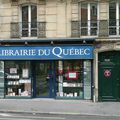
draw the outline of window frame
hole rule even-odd
[[[21,5],[20,8],[20,17],[19,15],[20,23],[20,35],[22,38],[26,37],[24,38],[28,37],[26,38],[33,37],[37,37],[38,35],[37,34],[39,33],[36,32],[36,36],[32,36],[32,31],[30,31],[34,28],[31,27],[32,20],[31,11],[32,13],[31,8],[32,6],[36,6],[36,12],[37,12],[37,6],[36,4],[23,4],[25,5]],[[22,28],[23,23],[22,16],[22,8],[24,7],[27,6],[28,8],[28,36],[24,36],[22,35],[23,27]],[[38,31],[37,24],[37,19],[38,13],[37,13],[36,14],[36,26],[35,30]]]
[[[120,2],[118,1],[114,1],[116,9],[116,20],[115,18],[116,25],[114,26],[110,26],[110,3],[114,3],[113,2],[109,2],[109,11],[108,9],[109,17],[109,36],[113,37],[120,36]],[[116,34],[114,35],[110,34],[110,28],[115,28],[115,30]]]
[[[99,6],[98,2],[87,2],[89,3],[85,2],[80,2],[79,5],[79,14],[80,28],[80,36],[83,37],[94,37],[98,36],[99,26],[99,20],[98,22],[99,18]],[[86,26],[87,30],[87,34],[86,35],[82,35],[81,32],[81,27],[82,29],[81,24],[82,16],[81,12],[82,6],[83,3],[87,4],[87,19],[88,17],[87,24],[89,25]],[[95,26],[95,27],[91,25],[91,20],[92,22],[91,17],[91,4],[96,4],[97,10],[97,14],[96,12],[97,16],[96,14],[97,18],[97,21],[96,19],[97,26]],[[91,33],[91,29],[96,27],[97,31],[96,29],[96,35],[92,35]]]

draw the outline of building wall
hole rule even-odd
[[[98,101],[99,91],[98,92],[99,88],[98,81],[100,81],[100,79],[98,79],[99,69],[98,70],[99,58],[98,60],[99,53],[104,52],[106,52],[106,55],[108,51],[120,51],[120,45],[119,47],[120,37],[116,35],[115,37],[109,35],[108,27],[109,25],[108,21],[109,19],[109,1],[105,0],[107,1],[103,1],[101,0],[99,6],[99,18],[100,22],[99,33],[100,31],[98,38],[97,36],[95,45],[96,47],[94,51],[94,77],[93,75],[94,79],[94,83],[95,87],[94,92],[94,101]]]
[[[71,21],[78,21],[78,23],[80,19],[80,15],[79,2],[89,2],[98,1],[99,0],[97,0],[45,0],[18,0],[17,2],[13,2],[10,0],[0,0],[0,39],[3,40],[10,40],[11,38],[11,22],[19,22],[20,20],[20,6],[23,4],[37,4],[37,13],[38,13],[37,17],[37,21],[42,22],[46,22],[46,38],[70,38],[71,36]],[[99,9],[99,19],[98,17],[99,23],[99,34],[95,40],[96,40],[95,45],[96,47],[94,51],[94,77],[94,87],[95,85],[94,94],[94,100],[98,101],[98,56],[99,52],[115,50],[120,50],[119,44],[120,38],[119,40],[119,36],[114,37],[109,37],[108,33],[108,29],[109,9],[109,1],[107,0],[100,0],[99,1],[98,3]],[[89,38],[87,35],[85,38]],[[77,37],[80,38],[80,37],[81,36]]]
[[[37,21],[42,22],[46,22],[46,37],[49,38],[54,38],[58,37],[63,38],[72,36],[71,35],[71,16],[72,18],[71,11],[72,7],[71,2],[71,0],[36,0],[18,0],[18,2],[13,2],[12,4],[11,0],[3,0],[1,1],[0,12],[0,25],[1,23],[0,29],[1,27],[0,32],[3,34],[0,34],[0,39],[10,39],[10,31],[11,33],[10,24],[12,22],[19,22],[20,20],[20,14],[21,16],[20,10],[20,6],[23,4],[37,4],[37,10],[38,14],[37,17]]]

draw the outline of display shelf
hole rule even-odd
[[[14,76],[14,80],[12,77],[8,77],[5,79],[7,88],[6,93],[6,97],[10,96],[9,97],[23,96],[21,95],[28,96],[28,92],[26,95],[25,92],[24,88],[25,84],[28,84],[32,82],[28,80],[32,80],[30,79],[25,80],[27,79],[23,80],[25,79],[19,79],[19,77],[15,77],[15,74]]]

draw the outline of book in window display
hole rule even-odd
[[[29,70],[27,69],[22,69],[22,78],[29,78]]]

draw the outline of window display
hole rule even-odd
[[[69,60],[65,61],[59,61],[58,68],[58,69],[61,68],[63,72],[60,75],[58,72],[57,78],[56,76],[58,82],[57,85],[57,97],[68,98],[72,98],[91,99],[91,61],[87,60],[88,61],[84,60]]]
[[[31,96],[31,83],[30,68],[30,62],[28,61],[5,61],[5,75],[6,91],[6,97],[9,96]]]
[[[63,61],[65,62],[61,63],[63,66],[63,74],[59,74],[58,77],[58,87],[57,96],[60,97],[68,97],[66,98],[70,97],[81,98],[83,97],[83,61],[81,60],[71,61],[73,60],[69,60],[67,61]]]

